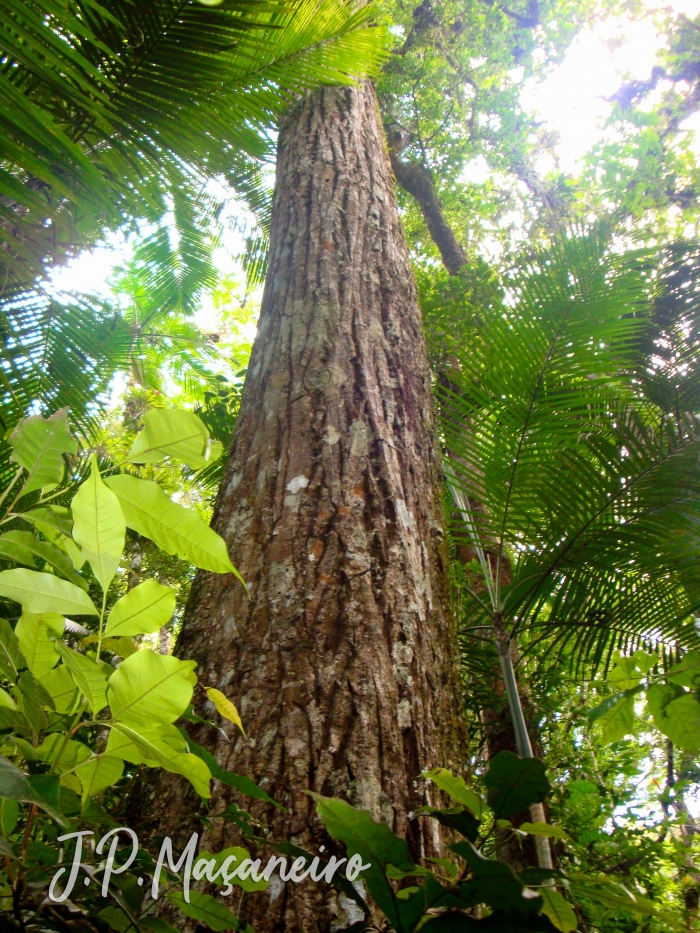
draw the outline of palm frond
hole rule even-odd
[[[159,218],[184,176],[195,186],[210,175],[229,172],[240,152],[258,160],[271,155],[270,131],[282,110],[300,93],[320,83],[342,83],[377,71],[386,46],[384,29],[369,25],[373,10],[345,0],[226,0],[214,9],[190,0],[8,0],[0,28],[0,125],[3,131],[0,140],[0,241],[7,295],[29,287],[46,262],[54,262],[100,233],[105,225],[118,225],[128,217]]]
[[[670,419],[643,390],[651,365],[645,348],[658,281],[649,256],[613,254],[602,229],[583,236],[571,237],[531,259],[508,279],[504,303],[483,309],[473,347],[450,376],[451,385],[441,391],[441,408],[448,461],[471,532],[468,541],[491,555],[495,606],[518,629],[546,626],[547,633],[562,632],[561,643],[576,641],[578,656],[600,660],[620,638],[670,640],[687,644],[694,631],[691,619],[700,602],[700,426],[693,415]]]

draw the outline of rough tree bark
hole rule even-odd
[[[268,814],[275,834],[314,849],[328,844],[305,789],[343,797],[406,836],[415,854],[437,854],[440,841],[432,821],[409,820],[409,813],[427,802],[430,789],[417,779],[423,769],[439,765],[459,767],[460,702],[456,644],[448,601],[441,476],[429,372],[412,271],[396,205],[390,166],[371,84],[352,88],[325,88],[307,95],[286,118],[280,132],[269,268],[258,329],[233,444],[212,520],[250,587],[250,599],[233,577],[201,573],[196,577],[175,654],[198,660],[200,682],[220,688],[237,703],[250,738],[245,741],[231,726],[226,740],[200,731],[195,738],[212,746],[220,765],[251,776],[289,809]],[[327,931],[352,919],[330,888],[305,882],[246,898],[242,912],[258,933]],[[171,833],[187,808],[187,789],[181,779],[165,774],[136,798],[142,819],[155,816],[150,828]],[[214,851],[232,842],[231,825],[212,819],[200,845]],[[221,813],[232,791],[216,783],[209,813]]]

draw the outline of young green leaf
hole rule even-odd
[[[139,650],[131,637],[127,636],[103,638],[102,643],[102,649],[107,650],[117,655],[122,658],[127,658]],[[84,645],[97,641],[96,636],[92,636],[83,640]]]
[[[22,565],[31,569],[37,570],[39,566],[37,562],[35,554],[29,549],[20,543],[10,540],[6,540],[6,535],[0,536],[0,558]]]
[[[91,757],[90,748],[81,742],[68,738],[61,733],[50,733],[36,749],[38,759],[52,764],[57,773],[61,774],[74,768]]]
[[[442,790],[456,801],[469,809],[479,821],[482,817],[485,804],[483,797],[467,786],[463,778],[459,775],[455,776],[449,770],[442,768],[436,768],[428,772],[424,772],[422,776],[431,780]]]
[[[38,415],[25,419],[18,424],[9,438],[9,442],[13,449],[10,459],[27,469],[28,476],[22,490],[23,494],[48,486],[54,486],[61,482],[64,474],[64,454],[77,454],[78,448],[77,441],[71,436],[68,421],[68,409],[63,408],[47,419]]]
[[[17,708],[15,701],[11,695],[7,691],[0,687],[0,707],[7,708],[7,709],[16,710]]]
[[[241,577],[231,563],[225,542],[197,513],[173,502],[156,483],[127,475],[108,477],[105,482],[119,497],[128,527],[152,540],[167,553],[190,561],[197,567],[219,573],[233,572],[242,582]]]
[[[71,504],[73,517],[73,538],[80,547],[104,591],[108,589],[120,562],[125,540],[126,526],[119,499],[102,481],[96,455],[92,454],[91,463],[91,472],[89,477],[80,487]]]
[[[566,841],[566,834],[561,827],[552,825],[545,822],[538,822],[534,823],[524,822],[517,827],[521,832],[553,838],[558,838]]]
[[[100,615],[87,594],[73,583],[60,579],[52,574],[38,572],[26,569],[11,569],[0,572],[0,594],[21,604],[25,610],[38,614],[46,612],[64,615]]]
[[[20,692],[18,703],[18,710],[25,715],[30,724],[35,735],[39,734],[47,725],[46,709],[54,710],[54,706],[52,698],[30,671],[23,671],[19,676],[17,684]]]
[[[551,887],[540,887],[539,893],[543,901],[542,913],[547,916],[555,927],[562,933],[573,933],[577,928],[578,922],[571,904],[555,889]]]
[[[604,743],[609,744],[619,741],[626,735],[632,732],[634,725],[634,697],[621,697],[595,721],[602,729],[602,739]]]
[[[236,931],[239,926],[238,918],[227,908],[212,896],[193,891],[189,891],[190,902],[186,902],[183,894],[178,892],[166,895],[175,904],[184,915],[192,919],[201,921],[216,933],[222,933],[222,931]]]
[[[133,724],[138,722],[150,728],[155,723],[171,723],[181,716],[191,701],[194,686],[197,681],[194,671],[196,661],[182,661],[173,656],[157,654],[150,649],[142,649],[123,661],[109,679],[109,703],[115,719]]]
[[[532,803],[542,803],[551,788],[546,776],[544,763],[538,759],[522,759],[510,752],[504,751],[497,754],[490,762],[484,781],[488,789],[487,799],[497,818],[507,818],[521,813],[527,810]]]
[[[245,731],[238,711],[234,704],[220,691],[214,688],[206,688],[207,696],[214,705],[219,713],[238,727],[245,738]]]
[[[58,644],[59,651],[77,687],[86,698],[91,709],[95,715],[107,705],[107,676],[99,665],[87,657],[74,651],[66,646]]]
[[[181,774],[187,778],[201,797],[207,798],[211,797],[210,784],[211,774],[205,763],[201,759],[186,751],[187,747],[176,727],[165,723],[148,726],[138,723],[119,721],[112,724],[111,734],[118,732],[128,740],[128,745],[121,744],[117,741],[107,744],[107,753],[130,760],[130,748],[135,747],[144,763],[151,767],[158,765],[173,773]]]
[[[15,631],[23,655],[29,668],[36,677],[40,678],[54,668],[60,658],[56,644],[63,635],[65,623],[62,616],[54,613],[48,613],[36,614],[24,611],[16,626]]]
[[[124,764],[122,759],[106,755],[91,758],[78,768],[75,772],[82,785],[82,798],[84,803],[88,798],[95,796],[118,782],[123,774]]]
[[[116,602],[109,615],[105,631],[106,636],[128,636],[153,633],[169,622],[175,609],[176,603],[175,591],[170,587],[164,586],[153,580],[148,580],[133,588]]]
[[[194,470],[198,470],[209,465],[220,457],[222,452],[222,444],[218,441],[212,441],[206,425],[192,412],[179,409],[152,409],[143,416],[144,427],[135,440],[127,459],[134,463],[154,463],[168,456],[178,459]]]
[[[68,538],[72,535],[73,519],[69,508],[52,505],[32,509],[26,512],[22,512],[17,516],[28,522],[35,525],[39,531],[53,542],[58,533]]]
[[[4,551],[8,558],[36,569],[36,558],[42,559],[55,569],[59,575],[87,591],[88,586],[87,582],[75,572],[73,563],[69,557],[57,547],[49,542],[41,540],[28,531],[13,530],[0,537],[0,555]],[[14,548],[17,556],[13,558],[9,556]]]
[[[78,691],[74,680],[65,664],[62,664],[40,677],[40,683],[53,699],[56,711],[60,713],[66,713],[73,708]]]

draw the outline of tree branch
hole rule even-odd
[[[388,132],[388,147],[392,168],[398,184],[416,199],[421,210],[432,238],[440,253],[443,264],[451,275],[457,275],[467,261],[466,253],[444,216],[433,178],[428,168],[422,163],[404,162],[400,157],[404,136],[399,132]]]

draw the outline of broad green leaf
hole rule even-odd
[[[558,838],[564,840],[568,837],[561,827],[552,825],[545,822],[538,822],[534,823],[524,822],[517,827],[520,831],[534,835],[544,836],[550,838]]]
[[[216,933],[223,931],[234,931],[238,929],[239,923],[238,918],[226,907],[212,896],[193,891],[189,891],[190,903],[185,902],[184,895],[178,892],[166,895],[184,915],[192,919],[201,921]]]
[[[125,541],[126,526],[119,500],[115,494],[106,486],[101,477],[96,455],[93,454],[91,461],[91,472],[89,477],[80,487],[71,504],[73,519],[73,538],[80,547],[102,588],[106,592],[120,563]]]
[[[137,746],[127,735],[114,728],[110,730],[105,751],[107,755],[117,757],[134,764],[144,764],[150,767],[158,767],[158,762],[153,758],[149,758],[144,753],[141,747]]]
[[[91,709],[95,715],[107,705],[107,676],[100,666],[89,658],[76,652],[64,645],[59,645],[59,650],[64,662],[80,692],[85,696]]]
[[[36,749],[38,759],[52,764],[57,773],[61,774],[74,768],[91,757],[90,748],[81,742],[68,738],[62,733],[50,733]]]
[[[700,752],[700,705],[693,695],[687,693],[670,701],[663,709],[663,715],[654,717],[654,722],[658,729],[672,741],[675,745],[694,753]]]
[[[23,671],[19,676],[17,684],[20,694],[18,701],[18,710],[23,713],[29,722],[36,736],[47,726],[47,719],[44,709],[54,710],[54,704],[52,698],[30,671]]]
[[[577,929],[578,923],[575,913],[570,903],[555,889],[551,887],[541,887],[538,892],[542,898],[543,902],[542,913],[548,917],[557,930],[567,933],[572,933]]]
[[[211,796],[210,786],[211,774],[205,763],[198,757],[186,751],[186,744],[175,727],[165,723],[148,726],[138,723],[120,721],[112,724],[111,731],[120,733],[136,748],[146,764],[150,766],[158,765],[173,773],[179,773],[187,778],[201,797],[207,798]],[[129,749],[116,743],[108,743],[107,753],[130,760],[125,753]]]
[[[175,591],[170,587],[164,586],[153,580],[148,580],[135,587],[117,601],[111,611],[107,621],[105,632],[106,636],[128,636],[153,633],[169,622],[175,609],[176,603]]]
[[[642,674],[637,669],[634,659],[631,657],[618,657],[616,664],[610,671],[606,679],[616,690],[623,691],[634,688],[640,683]]]
[[[642,678],[659,660],[659,656],[642,650],[638,650],[628,657],[621,656],[618,652],[615,656],[615,665],[609,673],[606,679],[616,690],[623,691],[635,688],[640,682]]]
[[[371,866],[362,872],[362,878],[375,901],[396,929],[401,930],[402,924],[393,890],[386,876],[386,867],[390,864],[407,873],[414,868],[406,843],[392,832],[386,824],[374,822],[366,811],[358,810],[341,800],[310,793],[311,797],[316,801],[318,812],[328,832],[332,837],[345,843],[349,858],[356,854],[360,855],[363,863]]]
[[[127,933],[136,929],[126,913],[119,908],[113,906],[109,906],[102,909],[96,916],[105,923],[109,928],[117,933]]]
[[[626,735],[632,733],[634,726],[634,697],[623,697],[603,713],[596,721],[602,730],[602,739],[604,743],[609,744],[619,741]]]
[[[63,507],[51,505],[34,508],[17,516],[34,525],[52,542],[60,534],[69,539],[72,534],[73,521],[70,509]]]
[[[139,922],[142,928],[150,933],[179,933],[172,925],[162,918],[147,916],[149,917],[140,917]]]
[[[31,555],[32,559],[41,558],[56,570],[59,574],[87,591],[88,583],[76,573],[72,561],[68,556],[52,543],[40,540],[30,532],[16,530],[8,532],[0,538],[0,552],[4,544],[6,550],[16,548],[24,554]],[[18,559],[21,564],[26,562]],[[31,566],[36,567],[36,562]]]
[[[683,658],[678,664],[671,668],[667,676],[669,682],[682,686],[697,689],[700,685],[700,654],[697,650],[693,650],[686,653]]]
[[[551,789],[546,776],[544,763],[537,759],[522,759],[510,752],[504,751],[497,754],[489,763],[489,767],[484,779],[484,783],[488,789],[487,800],[497,818],[506,818],[525,812],[532,803],[541,803]]]
[[[175,555],[191,562],[197,567],[219,573],[231,572],[241,579],[231,562],[224,540],[207,525],[197,513],[174,503],[156,483],[124,474],[107,478],[105,482],[119,498],[123,509],[127,526],[153,541],[168,554]]]
[[[529,891],[508,865],[503,862],[485,858],[468,840],[452,844],[451,849],[465,859],[471,871],[472,879],[459,885],[459,893],[466,906],[486,904],[498,911],[507,911],[522,915],[531,915],[537,912],[541,902],[536,899],[535,892]]]
[[[73,708],[78,691],[74,680],[65,664],[61,664],[40,678],[40,682],[52,698],[57,712],[62,713],[67,713]]]
[[[57,544],[65,550],[70,559],[75,570],[80,570],[85,563],[85,557],[80,549],[71,538],[60,535]]]
[[[0,707],[0,730],[12,730],[11,740],[20,747],[27,760],[34,760],[34,751],[31,745],[26,751],[23,745],[19,745],[18,736],[24,736],[29,737],[34,733],[31,725],[24,714],[17,710],[12,710],[8,707]]]
[[[143,419],[144,427],[135,440],[127,459],[134,463],[154,463],[169,455],[183,462],[192,469],[197,470],[207,466],[218,459],[223,451],[221,442],[212,440],[205,424],[193,412],[177,409],[154,409],[145,413]]]
[[[86,593],[74,584],[47,573],[42,573],[26,569],[11,569],[0,572],[0,594],[21,604],[25,610],[39,614],[47,612],[65,615],[100,615]]]
[[[8,440],[13,449],[10,459],[27,469],[28,476],[22,490],[23,494],[48,486],[54,486],[61,482],[64,474],[64,453],[77,454],[78,448],[77,441],[71,436],[68,421],[68,409],[63,408],[47,419],[37,415],[23,420],[17,426]]]
[[[35,775],[31,777],[26,776],[14,765],[4,757],[0,756],[0,797],[13,800],[34,803],[43,809],[57,822],[62,826],[66,826],[66,821],[58,805],[58,796],[59,784],[58,777],[47,775]],[[46,780],[36,780],[42,777]]]
[[[39,565],[33,552],[21,544],[12,541],[5,540],[6,536],[0,536],[0,558],[8,561],[22,565],[31,569],[38,569]]]
[[[123,658],[129,657],[139,650],[132,638],[125,636],[103,638],[102,643],[102,651],[106,650],[118,655]],[[81,641],[81,646],[87,648],[92,645],[97,645],[98,641],[98,636],[94,634],[85,637]]]
[[[171,723],[181,716],[191,701],[194,686],[197,681],[194,671],[196,661],[182,661],[174,656],[157,654],[150,649],[142,649],[123,661],[109,678],[109,703],[115,719],[151,726],[155,723]]]
[[[103,639],[102,643],[103,649],[108,650],[122,658],[127,658],[139,650],[131,637],[125,636],[111,637]]]
[[[463,778],[459,775],[455,776],[449,770],[442,768],[436,768],[428,772],[424,772],[422,776],[431,780],[442,790],[456,801],[469,809],[478,819],[482,818],[485,805],[483,798],[477,793],[467,786]]]
[[[9,708],[7,709],[16,710],[17,708],[15,701],[11,695],[7,691],[0,687],[0,707]]]
[[[426,806],[415,812],[427,815],[435,819],[442,825],[456,830],[471,842],[476,842],[479,832],[480,822],[469,809],[461,808],[442,809]]]
[[[7,620],[0,618],[0,673],[8,680],[15,684],[19,670],[28,666],[22,654],[17,637]]]
[[[206,688],[206,692],[209,699],[215,706],[220,715],[232,722],[240,729],[241,733],[245,736],[245,731],[238,711],[234,704],[220,691],[214,688]]]
[[[124,768],[124,763],[122,759],[106,755],[99,757],[92,758],[79,767],[75,773],[81,782],[83,801],[100,793],[118,782],[122,776]]]
[[[19,805],[18,801],[10,799],[2,799],[0,806],[0,825],[2,832],[2,836],[7,839],[13,832],[19,820]]]
[[[59,653],[55,643],[62,638],[65,624],[62,616],[54,613],[35,614],[24,610],[15,628],[15,633],[19,642],[20,648],[29,668],[37,678],[41,678],[55,667],[59,659]]]

